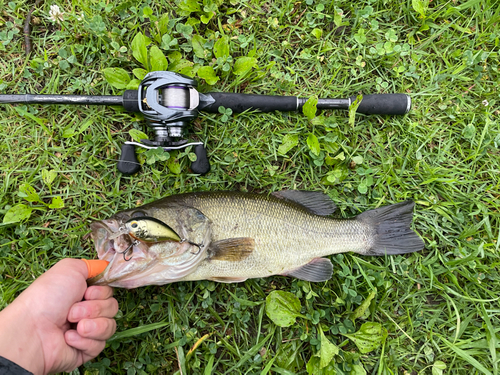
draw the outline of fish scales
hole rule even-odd
[[[192,193],[171,196],[135,209],[121,212],[106,220],[92,224],[96,248],[101,259],[112,260],[105,272],[90,281],[95,284],[133,288],[137,286],[206,279],[224,282],[239,282],[247,279],[275,275],[287,275],[310,281],[325,281],[332,276],[333,265],[323,256],[351,251],[364,255],[383,255],[402,254],[421,250],[424,246],[421,238],[410,229],[414,203],[408,201],[371,210],[349,219],[337,219],[329,216],[335,208],[327,195],[317,192],[282,191],[271,195],[235,192],[214,192]],[[149,220],[153,218],[179,234],[180,242],[139,243],[133,247],[134,257],[128,265],[117,255],[112,241],[107,241],[102,231],[105,227],[110,239],[123,223],[137,216]]]
[[[183,204],[197,208],[212,220],[213,241],[234,237],[254,237],[256,242],[254,252],[246,259],[238,263],[221,260],[207,262],[200,265],[196,271],[186,277],[185,280],[199,280],[215,275],[222,277],[233,277],[236,271],[242,277],[264,277],[285,272],[287,270],[297,268],[315,258],[337,253],[351,251],[360,252],[369,248],[371,230],[368,226],[353,220],[339,220],[311,214],[296,204],[283,201],[273,197],[254,194],[243,194],[226,193],[206,194],[195,193],[186,196]]]

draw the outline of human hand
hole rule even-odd
[[[86,263],[76,259],[64,259],[42,275],[5,309],[0,312],[0,355],[14,362],[37,375],[72,370],[96,356],[104,349],[105,341],[113,335],[116,329],[116,324],[113,318],[118,310],[118,303],[112,296],[113,292],[110,287],[102,286],[87,287],[86,281],[88,273]]]

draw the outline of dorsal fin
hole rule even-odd
[[[276,192],[272,193],[272,195],[278,198],[291,201],[301,206],[309,212],[317,215],[324,216],[330,215],[335,211],[336,205],[332,201],[330,197],[322,192],[294,190],[285,190]]]
[[[248,257],[253,251],[255,247],[255,242],[253,238],[245,237],[241,237],[239,238],[231,238],[218,241],[211,243],[209,249],[210,253],[209,260],[239,261],[240,261]]]

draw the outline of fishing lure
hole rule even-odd
[[[126,256],[131,247],[139,241],[150,244],[167,241],[170,241],[182,243],[186,242],[194,246],[198,247],[198,251],[194,254],[198,254],[200,250],[204,247],[204,244],[197,244],[179,236],[172,228],[162,221],[152,217],[143,217],[138,218],[133,218],[127,221],[122,228],[120,228],[119,233],[127,233],[134,239],[134,243],[123,252],[124,256],[124,260],[128,261],[133,258],[131,257],[127,259]]]

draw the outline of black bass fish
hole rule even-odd
[[[339,219],[330,217],[336,207],[328,196],[320,192],[287,190],[268,195],[237,192],[211,192],[191,193],[171,196],[143,206],[118,213],[109,219],[91,223],[92,235],[99,258],[111,262],[104,272],[90,280],[90,284],[132,288],[147,285],[160,285],[175,282],[207,279],[226,283],[241,282],[247,279],[280,275],[291,276],[308,281],[321,282],[331,278],[334,269],[331,261],[323,256],[351,251],[364,255],[390,255],[410,253],[423,249],[424,241],[410,228],[414,204],[411,200],[364,212],[353,218]],[[140,235],[132,232],[130,223],[141,230]]]

